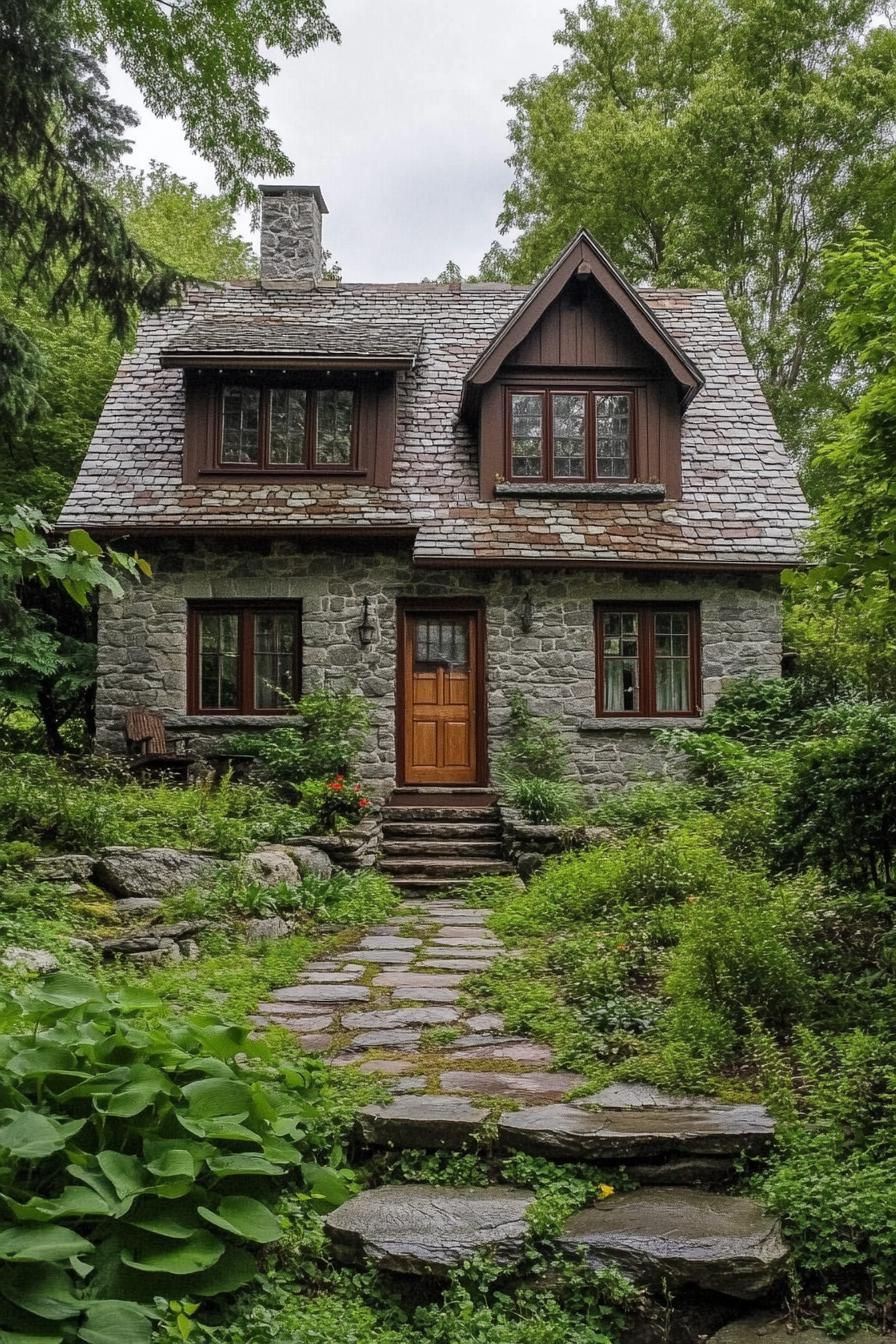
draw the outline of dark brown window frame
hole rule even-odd
[[[295,380],[255,380],[237,375],[221,379],[217,391],[214,473],[224,475],[323,477],[353,475],[358,474],[358,397],[356,387],[339,384],[318,384]],[[224,424],[224,394],[229,387],[259,391],[258,459],[254,462],[226,462],[222,461]],[[304,459],[301,465],[269,461],[270,441],[270,399],[273,390],[303,391],[306,395]],[[317,418],[317,398],[320,391],[343,391],[351,393],[353,399],[350,461],[346,464],[320,464],[316,460]]]
[[[612,601],[594,603],[594,631],[596,662],[595,708],[597,718],[628,720],[643,718],[692,718],[700,714],[702,699],[702,658],[700,612],[699,604],[691,602]],[[603,707],[604,683],[603,620],[604,613],[636,612],[638,616],[639,671],[641,703],[637,710],[610,711]],[[689,707],[680,711],[658,710],[656,706],[656,667],[654,615],[665,612],[686,613],[689,618]]]
[[[187,648],[187,714],[212,717],[229,716],[282,716],[292,713],[288,705],[281,708],[255,708],[254,642],[252,638],[254,614],[259,611],[281,611],[293,614],[296,634],[293,669],[294,699],[299,699],[302,691],[302,604],[294,600],[262,599],[191,601],[188,605]],[[238,707],[206,708],[201,705],[200,621],[203,613],[237,614],[239,619],[238,634]]]
[[[638,404],[638,388],[630,385],[594,385],[572,384],[531,385],[507,383],[504,388],[505,460],[505,480],[522,485],[549,483],[573,485],[587,483],[616,483],[622,485],[637,480]],[[625,476],[602,476],[597,473],[595,398],[625,395],[629,403],[629,473]],[[581,476],[556,476],[554,469],[552,398],[557,395],[584,395],[586,399],[585,438],[585,474]],[[543,470],[539,476],[518,476],[513,473],[513,441],[512,428],[513,400],[514,396],[539,396],[542,403],[542,444]]]

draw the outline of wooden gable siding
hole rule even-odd
[[[357,448],[357,471],[342,473],[376,486],[388,487],[391,483],[396,431],[396,381],[394,375],[382,374],[378,377],[360,376],[356,382],[355,432]],[[185,376],[185,401],[183,481],[188,484],[224,478],[225,474],[215,469],[221,430],[221,389],[226,380],[187,372]],[[225,478],[231,481],[283,482],[325,478],[328,474],[320,471],[282,472],[271,470],[241,473],[229,470]],[[232,381],[240,381],[238,373],[233,373]]]
[[[681,498],[681,426],[680,389],[665,364],[616,305],[590,277],[570,281],[522,341],[508,355],[490,384],[483,388],[480,409],[480,490],[482,499],[494,499],[496,482],[506,474],[507,429],[506,403],[507,389],[606,387],[610,390],[631,390],[634,395],[634,480],[641,482],[660,482],[665,486],[667,499]]]

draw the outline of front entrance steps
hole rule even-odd
[[[503,856],[499,818],[493,797],[478,791],[460,789],[434,791],[428,795],[420,790],[396,790],[383,809],[383,831],[379,868],[405,894],[424,897],[434,895],[477,877],[510,875],[515,871]]]

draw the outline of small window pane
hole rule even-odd
[[[270,395],[269,459],[271,464],[286,465],[303,465],[305,458],[306,393],[303,389],[287,388],[273,388]]]
[[[255,707],[259,709],[285,709],[284,696],[294,697],[295,689],[294,681],[296,638],[295,616],[291,612],[257,611],[254,616],[254,671]]]
[[[691,660],[689,615],[685,612],[657,612],[654,616],[656,655],[656,708],[658,713],[681,713],[690,710],[690,682]]]
[[[418,618],[416,622],[415,639],[415,662],[428,664],[435,663],[456,668],[465,668],[468,664],[468,620],[429,618]]]
[[[637,612],[605,612],[602,619],[603,661],[603,710],[608,713],[636,713],[640,710],[639,661],[639,617]]]
[[[315,459],[318,466],[350,466],[352,458],[352,429],[354,394],[351,390],[335,389],[322,389],[317,394],[317,426]]]
[[[598,477],[606,478],[627,479],[631,474],[630,435],[631,423],[631,398],[623,393],[595,397],[596,472]]]
[[[238,683],[239,661],[238,654],[239,618],[236,613],[203,612],[200,617],[200,706],[204,709],[230,709],[239,707],[239,687]]]
[[[538,478],[543,476],[543,399],[541,395],[525,394],[513,394],[511,405],[511,436],[512,440],[511,457],[511,473],[513,477]]]
[[[555,477],[580,478],[585,477],[585,407],[586,399],[584,394],[555,394],[552,398],[553,428],[553,468]]]
[[[228,386],[223,389],[223,419],[221,461],[225,464],[257,464],[259,452],[259,417],[260,395],[258,388]]]

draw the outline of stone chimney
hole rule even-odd
[[[261,214],[260,268],[261,281],[320,281],[322,272],[322,215],[328,211],[318,185],[262,185],[259,189],[262,197]]]

